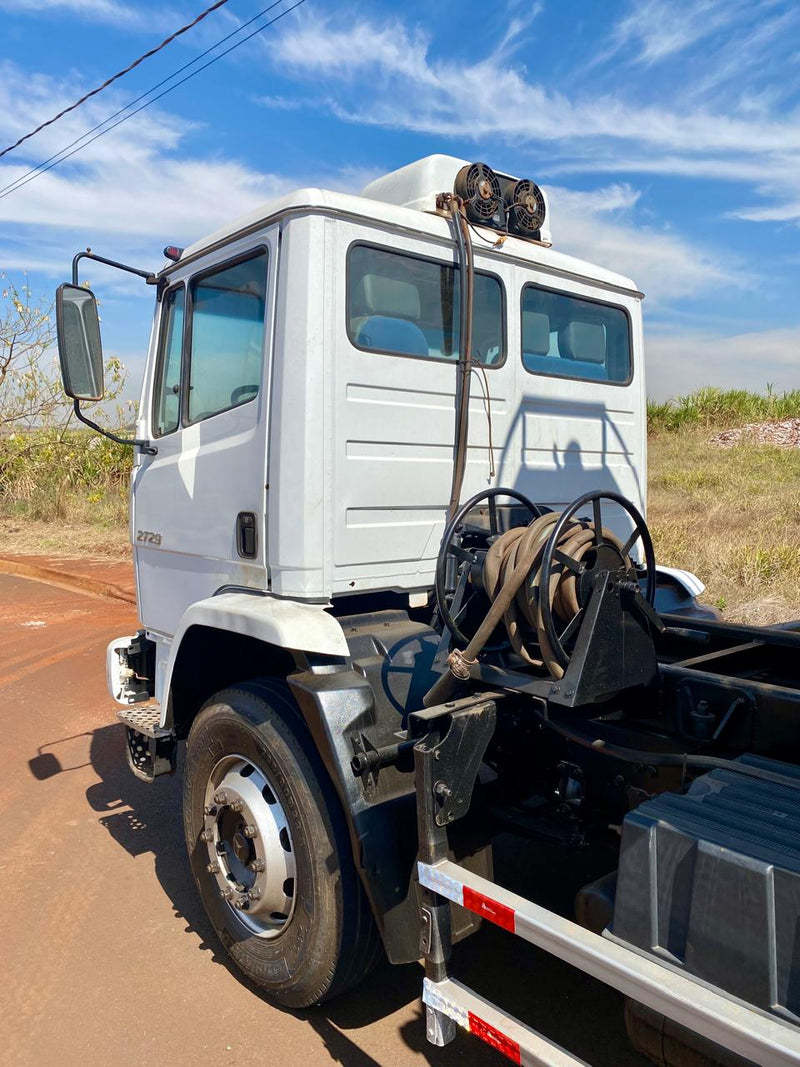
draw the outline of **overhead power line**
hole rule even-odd
[[[191,67],[269,12],[281,4],[284,0],[276,0],[259,12],[150,88],[120,108],[53,154],[4,187],[0,188],[0,198],[8,191],[27,183],[27,179],[40,171],[51,169],[48,164],[62,156],[75,146],[84,141],[97,131]]]
[[[48,120],[42,123],[33,130],[19,138],[16,142],[0,151],[0,159],[45,128],[53,124],[72,111],[79,107],[88,100],[102,91],[146,60],[159,52],[180,36],[195,26],[213,12],[223,6],[229,0],[217,0],[213,4],[198,15],[190,22],[167,37],[157,46],[143,54],[125,68],[110,77],[99,86],[92,90]]]
[[[186,82],[260,33],[303,4],[306,0],[299,0],[207,62],[146,101],[133,111],[128,111],[134,104],[146,97],[213,50],[278,5],[284,0],[275,0],[272,4],[185,65],[117,111],[47,160],[0,190],[0,199],[12,194],[36,178],[74,155]],[[120,115],[112,125],[106,125]]]

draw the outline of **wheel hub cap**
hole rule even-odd
[[[296,866],[293,843],[287,817],[266,774],[244,756],[230,755],[219,761],[212,770],[205,792],[204,841],[208,851],[208,870],[216,882],[223,899],[236,917],[251,933],[264,938],[276,937],[290,920],[294,910]]]

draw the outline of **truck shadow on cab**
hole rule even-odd
[[[455,947],[452,972],[491,1000],[502,988],[504,1007],[598,1066],[637,1067],[645,1062],[628,1046],[622,1022],[622,1000],[614,991],[494,927],[486,926],[478,935]],[[152,853],[157,878],[187,932],[195,935],[214,963],[225,967],[233,979],[272,1007],[277,1007],[233,968],[205,914],[189,870],[181,822],[181,775],[162,777],[154,787],[139,781],[126,769],[123,728],[115,724],[99,728],[89,735],[89,762],[100,779],[86,790],[86,800],[112,838],[133,858]],[[359,1032],[412,1005],[413,1015],[399,1024],[398,1032],[407,1048],[433,1067],[444,1067],[458,1061],[476,1067],[490,1067],[500,1061],[496,1052],[459,1030],[455,1043],[442,1049],[427,1044],[420,998],[422,971],[419,965],[391,966],[384,961],[362,986],[319,1008],[297,1011],[277,1008],[313,1027],[333,1061],[352,1067],[381,1067],[380,1063],[358,1046]],[[532,878],[550,899],[541,901],[556,907],[556,896],[565,897],[546,872],[562,869],[544,849],[535,863],[520,867],[518,841],[500,839],[495,853],[507,886],[520,892]],[[40,781],[87,765],[63,765],[48,744],[28,762],[32,774]]]

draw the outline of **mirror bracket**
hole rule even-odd
[[[72,263],[72,284],[79,287],[79,276],[78,269],[81,259],[89,259],[136,275],[142,278],[149,284],[156,284],[158,278],[155,274],[107,258],[93,253],[90,247],[74,256]]]
[[[157,278],[155,274],[107,258],[93,253],[90,247],[74,256],[72,263],[72,284],[79,288],[79,264],[82,259],[89,259],[131,273],[143,278],[149,284],[157,284]],[[73,409],[78,420],[103,436],[119,444],[137,446],[144,454],[153,456],[158,454],[158,450],[147,440],[122,438],[104,429],[81,413],[79,400],[73,398]]]
[[[147,440],[122,438],[104,429],[81,413],[79,400],[73,398],[73,407],[76,417],[83,423],[103,436],[117,443],[125,445],[132,445],[138,447],[144,454],[154,456],[158,454],[158,449]]]

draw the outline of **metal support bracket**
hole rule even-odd
[[[435,863],[447,858],[448,850],[447,825],[467,813],[479,768],[495,727],[497,693],[483,695],[438,706],[411,714],[409,727],[412,737],[418,738],[414,750],[419,846],[419,858],[422,863]],[[434,982],[440,982],[447,979],[447,964],[452,952],[452,936],[450,902],[436,892],[422,886],[420,906],[420,947],[424,961],[426,978]],[[453,1019],[433,1005],[426,1005],[426,1024],[428,1041],[442,1047],[454,1039],[457,1030]]]
[[[420,732],[424,724],[431,730],[415,747],[416,766],[422,770],[425,807],[431,809],[430,813],[436,826],[443,827],[463,816],[469,808],[477,775],[488,744],[494,732],[496,720],[496,706],[494,700],[483,696],[429,708],[411,715],[411,728],[413,733]]]

